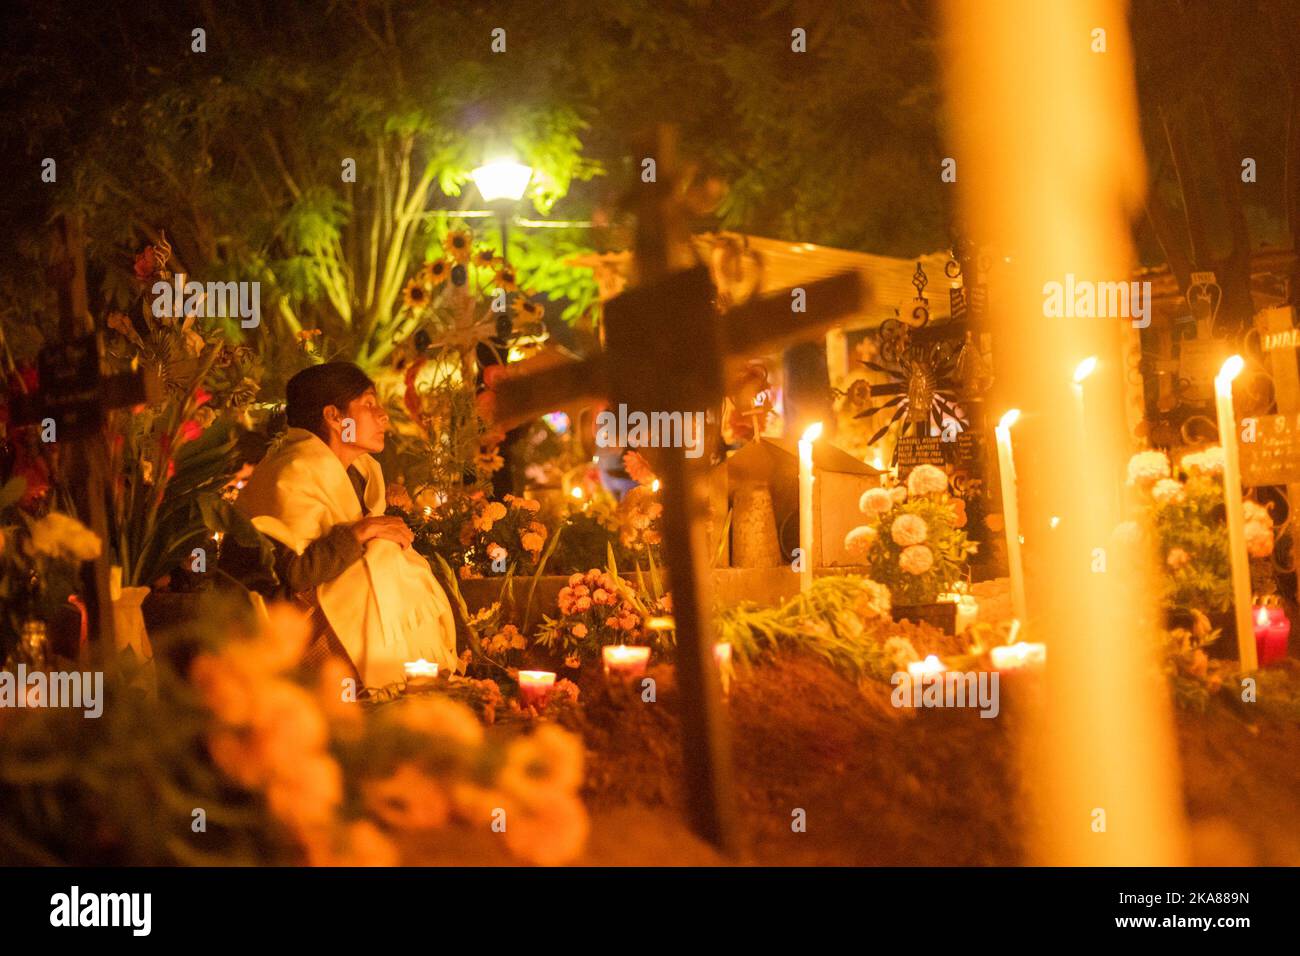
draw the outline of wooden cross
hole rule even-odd
[[[87,612],[87,633],[111,650],[114,646],[114,630],[111,609],[107,507],[109,486],[107,438],[105,432],[107,410],[159,400],[157,376],[136,371],[109,376],[102,375],[102,346],[98,333],[44,346],[38,357],[39,391],[33,394],[15,396],[14,424],[40,424],[43,441],[52,440],[69,451],[60,464],[79,516],[104,545],[99,558],[81,566],[82,598]]]
[[[837,321],[866,307],[869,296],[858,273],[846,273],[803,286],[805,311],[795,311],[795,290],[783,290],[718,315],[714,302],[715,291],[706,266],[695,265],[675,183],[675,152],[672,131],[661,128],[651,153],[656,161],[655,181],[637,183],[630,198],[638,211],[634,271],[637,284],[605,305],[605,349],[600,355],[505,379],[498,387],[497,414],[504,422],[530,417],[576,401],[605,399],[640,411],[699,411],[722,399],[728,363],[742,364],[744,354],[774,351],[792,343],[821,335]],[[738,850],[731,786],[731,753],[713,654],[707,526],[707,459],[685,457],[681,449],[640,449],[662,480],[665,551],[674,609],[681,702],[681,728],[689,814],[695,832],[730,854]]]

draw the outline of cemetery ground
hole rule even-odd
[[[591,816],[591,838],[576,865],[650,866],[741,865],[778,866],[1012,866],[1030,864],[1026,809],[1031,802],[1016,750],[1037,678],[1027,674],[1003,680],[1001,714],[984,720],[975,708],[906,710],[891,705],[891,686],[877,681],[854,682],[812,655],[785,651],[737,675],[726,705],[730,725],[737,809],[744,847],[739,859],[729,861],[687,827],[674,667],[651,666],[657,700],[644,702],[637,687],[610,685],[595,667],[580,674],[581,703],[564,711],[559,722],[582,737],[588,753],[583,795]],[[1181,706],[1174,711],[1193,866],[1300,865],[1300,826],[1293,809],[1300,804],[1300,720],[1273,710],[1252,714],[1249,704],[1234,705],[1223,687],[1203,712]],[[404,844],[407,863],[439,863],[436,839]],[[478,856],[486,866],[510,862],[490,833],[478,834]],[[1300,685],[1300,667],[1291,662],[1275,676],[1292,688]],[[944,640],[926,625],[900,624],[901,632]],[[792,828],[796,810],[804,810],[805,830]],[[1164,686],[1153,678],[1152,693]]]

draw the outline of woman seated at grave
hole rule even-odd
[[[311,610],[315,626],[304,664],[318,664],[331,655],[347,659],[364,687],[377,687],[404,679],[403,663],[421,658],[438,663],[444,674],[457,667],[454,623],[448,599],[423,558],[411,548],[413,534],[401,518],[384,515],[389,497],[381,470],[372,454],[383,450],[388,419],[371,380],[356,366],[342,361],[310,367],[294,376],[287,385],[287,430],[255,468],[235,505],[274,544],[277,585],[253,586],[262,598],[289,598]],[[236,573],[256,566],[256,556],[234,546],[223,552],[223,568]]]

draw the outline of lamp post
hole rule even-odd
[[[503,260],[508,261],[508,220],[527,189],[533,174],[532,167],[510,160],[503,159],[490,162],[478,167],[471,172],[471,176],[483,200],[497,213],[500,229]]]

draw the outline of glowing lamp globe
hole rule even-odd
[[[533,171],[529,166],[509,160],[499,160],[480,166],[472,171],[471,176],[483,199],[488,203],[505,200],[516,202],[522,198],[532,177]]]

